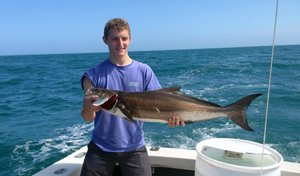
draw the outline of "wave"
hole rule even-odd
[[[75,151],[81,147],[88,144],[93,126],[92,124],[88,124],[78,125],[78,124],[73,126],[65,128],[61,128],[53,130],[58,134],[52,138],[41,139],[36,141],[32,140],[24,142],[26,143],[16,145],[10,155],[10,166],[15,167],[15,171],[17,175],[31,175],[40,170],[44,167],[56,161],[62,157],[67,155]]]
[[[196,145],[201,141],[207,139],[223,136],[227,133],[228,134],[234,134],[241,128],[230,122],[218,124],[213,123],[209,124],[209,123],[205,124],[208,126],[203,127],[197,124],[189,125],[183,128],[178,126],[177,129],[169,129],[166,125],[151,124],[154,128],[145,128],[145,141],[147,146],[166,147],[174,148],[191,149],[195,149]],[[234,136],[228,135],[229,138]]]
[[[299,149],[300,144],[300,140],[296,140],[286,143],[279,143],[277,144],[271,143],[267,145],[275,149],[283,156],[285,161],[289,161],[293,162],[300,163],[300,147]]]

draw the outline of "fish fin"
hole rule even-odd
[[[161,91],[174,92],[180,91],[181,87],[179,86],[175,86],[171,87],[163,88],[156,91]]]
[[[192,121],[184,121],[185,124],[191,124],[195,122]]]
[[[117,106],[120,110],[125,116],[125,119],[131,122],[133,122],[133,117],[131,115],[129,110],[127,109],[126,108],[124,104],[122,103],[118,103]]]
[[[221,107],[221,106],[215,103],[214,103],[200,99],[199,98],[184,94],[182,94],[182,96],[186,96],[185,97],[193,100],[201,104],[209,105],[215,107]]]
[[[248,124],[246,113],[246,111],[251,102],[258,97],[262,95],[263,94],[251,94],[253,95],[246,96],[239,100],[234,103],[224,107],[224,108],[228,109],[229,113],[227,113],[230,119],[235,123],[244,129],[250,131],[254,131]]]

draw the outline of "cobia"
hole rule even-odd
[[[172,87],[170,88],[166,88],[154,91],[138,92],[133,92],[117,91],[98,88],[88,89],[85,94],[86,98],[97,95],[99,98],[94,103],[95,106],[101,106],[103,110],[131,121],[134,119],[149,122],[160,122],[167,123],[169,118],[175,116],[179,116],[186,123],[192,123],[210,120],[223,117],[228,117],[235,123],[246,130],[253,131],[253,129],[248,125],[246,111],[251,102],[256,98],[263,94],[254,94],[246,96],[232,104],[222,107],[220,105],[210,102],[186,95],[179,92],[180,87]]]

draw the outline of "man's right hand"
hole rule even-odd
[[[94,106],[93,104],[95,100],[99,98],[98,96],[94,96],[87,98],[84,96],[83,100],[82,111],[81,110],[81,115],[87,123],[93,121],[96,116],[96,112],[100,111],[101,110],[101,106]],[[83,83],[84,88],[85,92],[89,89],[93,88],[93,86],[91,82],[88,78],[85,77]]]
[[[83,103],[83,109],[87,109],[92,111],[97,112],[100,110],[101,110],[101,106],[97,106],[93,105],[94,101],[98,99],[99,97],[97,95],[93,95],[95,96],[92,96],[88,98],[84,98]]]

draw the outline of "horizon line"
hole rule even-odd
[[[199,48],[193,48],[187,49],[181,48],[175,49],[165,49],[143,50],[138,50],[128,51],[128,53],[137,52],[152,52],[167,51],[171,51],[190,50],[196,50],[215,49],[223,49],[238,48],[242,48],[261,47],[272,47],[272,45],[258,45],[256,46],[235,46],[221,47],[217,47]],[[29,56],[48,55],[62,55],[81,54],[106,54],[110,53],[108,51],[104,52],[97,52],[92,51],[90,52],[72,52],[68,53],[64,52],[52,53],[43,53],[25,54],[18,54],[14,55],[12,54],[4,55],[0,55],[0,57],[17,56]],[[295,46],[300,45],[300,44],[277,44],[279,45],[275,45],[275,47],[278,46]]]

